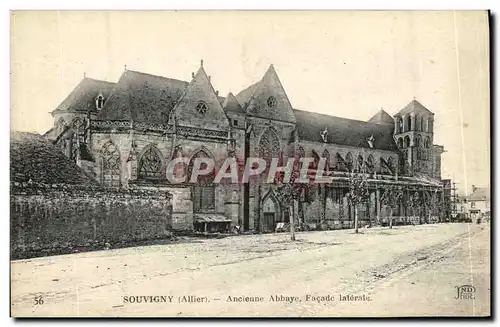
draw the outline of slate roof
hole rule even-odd
[[[87,112],[90,110],[95,111],[96,107],[95,100],[100,93],[107,99],[115,85],[115,83],[85,77],[80,82],[61,103],[53,112],[69,111],[70,112]]]
[[[235,97],[232,93],[231,93],[230,92],[223,103],[223,107],[225,111],[233,112],[238,113],[245,114],[245,113],[242,107]]]
[[[474,192],[468,195],[467,198],[468,201],[490,201],[490,192],[489,188],[485,187],[477,187]]]
[[[406,114],[412,112],[424,112],[431,115],[435,115],[433,113],[419,102],[417,100],[413,99],[413,100],[397,113],[393,116],[397,116]]]
[[[380,111],[376,113],[373,117],[368,120],[368,122],[378,124],[393,124],[394,126],[394,121],[393,117],[388,114],[385,110],[381,109]]]
[[[259,85],[261,81],[258,81],[245,89],[239,92],[236,96],[237,101],[239,102],[242,107],[246,106],[250,100],[250,99]]]
[[[127,70],[121,76],[109,98],[100,112],[97,117],[101,120],[132,120],[136,122],[140,122],[162,124],[167,124],[170,112],[171,111],[189,83],[187,82],[139,72]]]
[[[323,142],[321,132],[327,128],[328,134],[327,139],[328,143],[332,143],[359,147],[370,148],[369,144],[367,140],[373,135],[374,139],[373,146],[374,149],[397,151],[397,146],[393,138],[393,129],[391,125],[387,124],[377,124],[316,113],[294,109],[294,113],[296,118],[296,128],[299,135],[299,139],[316,142]]]
[[[29,182],[30,179],[33,183],[52,184],[73,184],[96,185],[98,184],[92,177],[70,160],[49,141],[39,134],[19,132],[12,132],[10,140],[10,176],[11,182]]]

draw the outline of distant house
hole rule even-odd
[[[477,187],[474,185],[472,185],[472,193],[467,196],[464,205],[469,217],[473,219],[478,218],[490,218],[490,187]]]

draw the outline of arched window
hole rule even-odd
[[[317,169],[319,165],[320,156],[318,154],[315,150],[312,150],[313,162],[312,161],[309,167],[311,169]]]
[[[404,148],[406,148],[410,147],[410,138],[408,135],[404,137]]]
[[[278,158],[280,153],[280,142],[276,132],[272,128],[268,128],[262,135],[259,142],[259,156],[267,162],[270,162],[272,158]]]
[[[424,118],[425,117],[421,116],[419,122],[420,127],[420,131],[424,131]]]
[[[415,139],[415,146],[417,147],[421,147],[422,143],[422,139],[420,135],[417,135]]]
[[[199,176],[195,184],[192,189],[193,206],[194,212],[201,212],[215,209],[215,190],[213,182],[215,175],[215,169],[211,174]],[[197,158],[209,158],[214,159],[205,150],[201,149],[194,154],[191,159],[188,168],[188,176],[191,176],[194,168],[194,163]],[[199,169],[206,169],[206,163],[202,162]]]
[[[60,133],[65,129],[67,125],[64,119],[63,118],[59,118],[61,119],[57,120],[56,125],[57,132]]]
[[[102,152],[102,181],[105,186],[120,187],[120,154],[118,149],[116,145],[112,141],[108,141],[103,147]]]
[[[157,179],[161,178],[161,172],[162,162],[159,150],[154,147],[149,147],[143,154],[139,162],[139,175],[138,173],[139,178],[152,179]]]
[[[391,172],[392,173],[394,169],[394,161],[392,157],[389,157],[387,160],[387,165]]]
[[[364,159],[362,155],[360,155],[362,154],[358,155],[357,166],[357,171],[359,172],[363,172],[364,168]]]
[[[403,133],[403,121],[401,117],[400,117],[398,118],[397,119],[397,123],[399,124],[399,128],[398,133]]]
[[[329,152],[325,149],[322,154],[322,158],[325,158],[325,170],[329,170],[331,162],[329,161],[331,161]]]
[[[366,162],[367,172],[372,174],[373,173],[375,172],[375,163],[373,155],[370,154]]]
[[[411,115],[407,115],[407,131],[411,131],[412,129],[412,121],[411,117],[412,119]]]
[[[431,138],[427,137],[426,136],[425,141],[424,147],[426,148],[430,148],[430,139]]]
[[[346,165],[346,167],[349,172],[351,172],[353,169],[353,158],[351,153],[349,151],[346,155],[346,161],[345,159]]]
[[[401,148],[399,149],[403,148],[403,138],[401,137],[399,138],[398,138],[397,142],[398,148]]]

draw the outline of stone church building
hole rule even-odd
[[[296,217],[299,226],[312,229],[352,228],[354,217],[346,197],[349,172],[361,166],[368,177],[371,199],[359,208],[361,223],[383,220],[387,215],[385,208],[380,203],[380,193],[384,185],[401,185],[406,196],[419,195],[422,199],[426,192],[440,199],[442,194],[441,169],[441,154],[444,148],[433,143],[434,114],[415,99],[392,117],[382,109],[366,122],[294,109],[273,66],[269,67],[260,80],[235,95],[220,96],[204,69],[202,60],[198,73],[193,73],[189,82],[129,70],[125,70],[116,83],[85,77],[53,112],[54,126],[45,135],[68,157],[94,176],[98,182],[113,188],[147,188],[163,189],[173,194],[173,228],[206,231],[214,231],[240,225],[243,230],[272,232],[278,222],[288,222],[291,214],[281,204],[275,193],[275,186],[254,180],[244,184],[213,184],[209,176],[201,183],[170,184],[166,177],[166,167],[169,161],[179,156],[191,158],[187,170],[192,169],[192,162],[199,157],[211,157],[219,165],[230,155],[242,162],[248,157],[279,158],[285,162],[289,156],[326,158],[328,171],[334,179],[333,183],[303,193]],[[395,216],[410,218],[419,215],[402,202]]]

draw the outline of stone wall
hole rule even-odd
[[[88,187],[64,185],[11,185],[10,212],[11,258],[15,259],[66,252],[72,248],[83,247],[102,246],[108,243],[112,246],[118,244],[166,237],[172,227],[172,217],[171,194],[164,191],[140,190],[129,190],[125,191],[111,190],[98,187]]]

